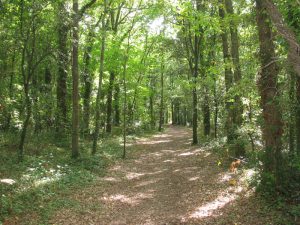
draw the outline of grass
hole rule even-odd
[[[38,224],[47,224],[49,219],[53,213],[61,208],[81,208],[80,204],[69,197],[73,191],[92,184],[97,177],[104,176],[107,166],[121,158],[122,152],[122,147],[120,143],[121,138],[109,137],[99,142],[98,153],[92,157],[90,154],[91,141],[81,141],[80,146],[80,157],[76,160],[70,159],[70,150],[68,136],[60,140],[53,138],[51,141],[45,134],[38,137],[33,137],[26,147],[26,154],[22,163],[17,162],[16,146],[13,141],[13,137],[2,137],[1,141],[0,156],[0,179],[8,178],[17,182],[14,185],[0,184],[0,225],[7,218],[15,220],[28,217],[28,215],[36,217]]]

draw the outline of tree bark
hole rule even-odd
[[[280,175],[282,171],[281,164],[282,166],[282,139],[283,127],[282,116],[278,100],[278,92],[277,82],[279,70],[276,62],[271,63],[275,57],[275,47],[273,41],[272,29],[269,18],[266,12],[266,8],[263,4],[264,0],[256,0],[256,16],[259,36],[261,69],[258,84],[261,97],[261,104],[263,111],[262,113],[264,121],[262,128],[265,148],[264,167],[264,173],[273,174],[275,178],[275,182],[278,187],[284,178]]]
[[[105,15],[106,17],[106,0],[104,0],[104,12],[102,18],[102,30],[101,43],[100,62],[99,78],[98,83],[98,87],[96,101],[96,109],[95,124],[95,128],[93,142],[92,150],[92,154],[95,154],[97,150],[97,145],[100,129],[100,104],[102,88],[102,84],[104,69],[105,46],[106,38]]]
[[[79,32],[79,28],[78,7],[78,0],[73,0],[73,32],[72,49],[73,47],[72,54],[72,79],[73,83],[72,98],[72,148],[72,158],[77,158],[79,155],[79,81],[78,60],[78,54]]]
[[[295,86],[296,74],[295,76],[294,71],[291,67],[289,71],[288,71],[290,75],[289,86],[289,123],[288,128],[289,126],[289,150],[291,157],[294,157],[295,149],[295,123],[296,107],[297,107],[295,99]]]
[[[160,115],[158,131],[160,132],[162,131],[162,127],[164,122],[164,68],[165,64],[164,66],[164,60],[162,55],[161,68],[161,77],[160,81],[161,85],[161,91],[160,95],[161,93],[160,100]]]
[[[192,123],[193,129],[192,127],[193,133],[192,144],[198,144],[198,103],[197,88],[197,84],[199,65],[199,51],[200,39],[199,34],[195,33],[194,38],[194,64],[192,82],[193,85],[192,90],[192,113],[193,111],[192,118]],[[198,9],[199,5],[197,3],[197,11]]]
[[[90,102],[93,85],[92,86],[93,79],[91,75],[90,68],[91,56],[93,41],[92,35],[93,37],[92,31],[89,32],[87,44],[84,55],[84,67],[83,80],[84,84],[83,99],[83,133],[85,134],[89,134],[90,132],[89,126],[90,124]]]
[[[107,133],[111,133],[112,129],[112,99],[113,91],[115,76],[115,72],[112,71],[110,72],[109,83],[107,97],[107,106],[106,123],[106,131]]]
[[[119,103],[120,89],[119,82],[117,82],[115,83],[114,100],[114,124],[115,126],[119,126],[120,124],[120,108],[119,104],[121,103]]]
[[[272,22],[277,29],[280,35],[288,42],[289,46],[288,58],[296,73],[297,73],[298,77],[300,77],[300,46],[299,42],[296,37],[295,33],[291,30],[284,20],[281,14],[278,9],[271,0],[263,0],[262,5],[268,13]]]
[[[243,110],[243,105],[242,103],[240,94],[235,94],[234,99],[233,113],[234,139],[234,149],[235,157],[245,156],[245,147],[239,141],[239,136],[240,136],[237,131],[242,125],[243,121],[243,116],[242,118]],[[234,85],[239,85],[241,81],[242,77],[240,65],[239,54],[239,42],[237,25],[233,19],[231,19],[230,22],[231,45],[231,54],[233,65],[233,69]],[[234,11],[232,3],[232,0],[225,0],[225,7],[228,14],[231,18],[234,16]]]
[[[56,124],[56,128],[57,132],[63,134],[67,124],[67,86],[68,64],[68,48],[67,43],[68,39],[69,25],[67,21],[68,18],[66,17],[67,13],[65,8],[65,4],[63,1],[59,1],[58,6],[58,72],[56,89],[57,95],[57,107]]]
[[[228,35],[227,30],[224,24],[224,22],[223,21],[221,25],[222,31],[221,37],[222,39],[223,56],[225,67],[225,80],[226,92],[228,93],[233,83],[233,75],[230,64],[231,56],[229,51],[228,40]],[[227,110],[225,129],[226,127],[227,139],[227,144],[231,144],[234,139],[233,117],[233,105],[231,100],[226,99],[226,112]],[[221,5],[219,8],[219,14],[221,19],[224,20],[225,18],[225,12],[223,8],[223,2],[224,1],[220,0]]]

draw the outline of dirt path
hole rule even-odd
[[[141,224],[233,224],[273,224],[271,212],[266,216],[260,208],[259,201],[253,196],[249,196],[238,186],[232,187],[227,183],[231,175],[217,164],[217,157],[210,152],[197,147],[191,147],[191,135],[189,129],[176,127],[169,127],[163,134],[154,136],[148,139],[140,139],[131,148],[135,151],[128,151],[128,159],[118,163],[108,171],[109,176],[102,178],[94,185],[77,193],[73,196],[82,206],[79,210],[66,209],[56,213],[52,220],[52,224],[101,224],[106,225],[111,224],[128,224],[132,225]]]

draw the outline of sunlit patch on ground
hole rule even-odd
[[[168,143],[172,141],[173,140],[167,139],[165,140],[148,140],[141,142],[139,142],[139,144],[146,145],[152,145],[164,143]]]
[[[131,205],[136,205],[140,203],[141,203],[142,200],[147,199],[153,198],[153,193],[138,193],[134,196],[129,196],[121,194],[112,195],[107,197],[106,196],[102,197],[102,200],[105,201],[114,202],[118,202],[125,203]]]
[[[0,183],[11,185],[15,184],[17,182],[15,180],[11,179],[0,179]]]
[[[129,180],[135,179],[145,175],[144,173],[137,173],[131,172],[126,174],[126,178]]]
[[[121,180],[114,177],[105,177],[100,179],[103,179],[101,180],[112,182],[118,182]]]
[[[143,181],[133,187],[140,187],[145,186],[156,183],[160,180],[162,179],[158,178],[156,179],[149,180],[147,181]]]
[[[31,167],[29,167],[21,177],[19,183],[22,184],[18,187],[18,191],[22,192],[34,187],[38,187],[41,186],[58,181],[63,178],[66,174],[70,172],[70,169],[68,165],[55,165],[50,166],[49,162],[42,160],[42,161]]]
[[[250,201],[248,197],[252,191],[245,192],[243,179],[253,176],[254,172],[245,170],[241,166],[236,174],[229,173],[228,169],[218,165],[219,157],[210,152],[209,148],[202,148],[185,144],[191,135],[183,128],[171,127],[163,139],[161,134],[154,138],[145,139],[145,146],[139,143],[135,145],[139,151],[128,151],[131,156],[127,160],[120,162],[109,171],[109,175],[87,190],[84,196],[80,190],[83,208],[92,204],[98,204],[102,210],[93,209],[87,216],[73,211],[73,219],[78,225],[93,224],[150,224],[184,224],[188,225],[243,224],[247,225],[262,224],[272,224],[264,222],[273,220],[262,219],[255,201],[251,203],[253,208],[248,211]],[[52,220],[56,224],[72,224],[68,215],[60,220]],[[152,140],[158,144],[155,145],[147,145]]]
[[[243,171],[243,172],[241,176],[241,179],[239,179],[243,182],[245,182],[249,181],[255,177],[258,173],[258,171],[253,169],[246,169],[244,170]]]
[[[223,173],[221,175],[220,173],[218,180],[220,181],[218,182],[224,183],[222,182],[227,182],[232,178],[231,174],[227,173]]]
[[[211,152],[206,152],[204,156],[203,157],[205,158],[211,155]]]
[[[176,160],[173,160],[167,159],[169,160],[165,160],[162,162],[167,163],[169,162],[172,163],[176,162]]]
[[[171,135],[164,133],[166,134],[161,134],[155,135],[152,137],[157,138],[164,138],[171,137]]]
[[[196,153],[190,152],[186,152],[184,153],[178,154],[178,156],[187,156],[194,155]]]
[[[196,177],[192,177],[187,180],[191,181],[195,181],[199,179],[199,177],[197,175]]]
[[[238,188],[229,188],[227,189],[223,192],[216,198],[212,201],[205,204],[198,208],[187,217],[190,218],[197,218],[195,219],[203,218],[211,216],[218,216],[221,214],[217,211],[220,209],[224,207],[231,202],[232,202],[237,199],[238,195],[236,194],[242,191],[242,188],[240,187],[236,187]]]

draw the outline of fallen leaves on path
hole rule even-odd
[[[259,200],[251,193],[247,192],[238,185],[238,181],[232,186],[228,182],[231,178],[230,174],[217,164],[218,160],[216,155],[197,146],[191,146],[189,139],[191,135],[188,129],[180,127],[169,127],[165,133],[146,139],[139,139],[128,151],[128,159],[119,162],[108,171],[107,176],[98,180],[95,185],[79,191],[71,197],[76,199],[85,210],[65,209],[55,213],[51,220],[51,224],[102,225],[119,225],[123,224],[136,225],[143,224],[147,225],[196,224],[227,224],[260,225],[272,224],[272,212],[262,213]]]

